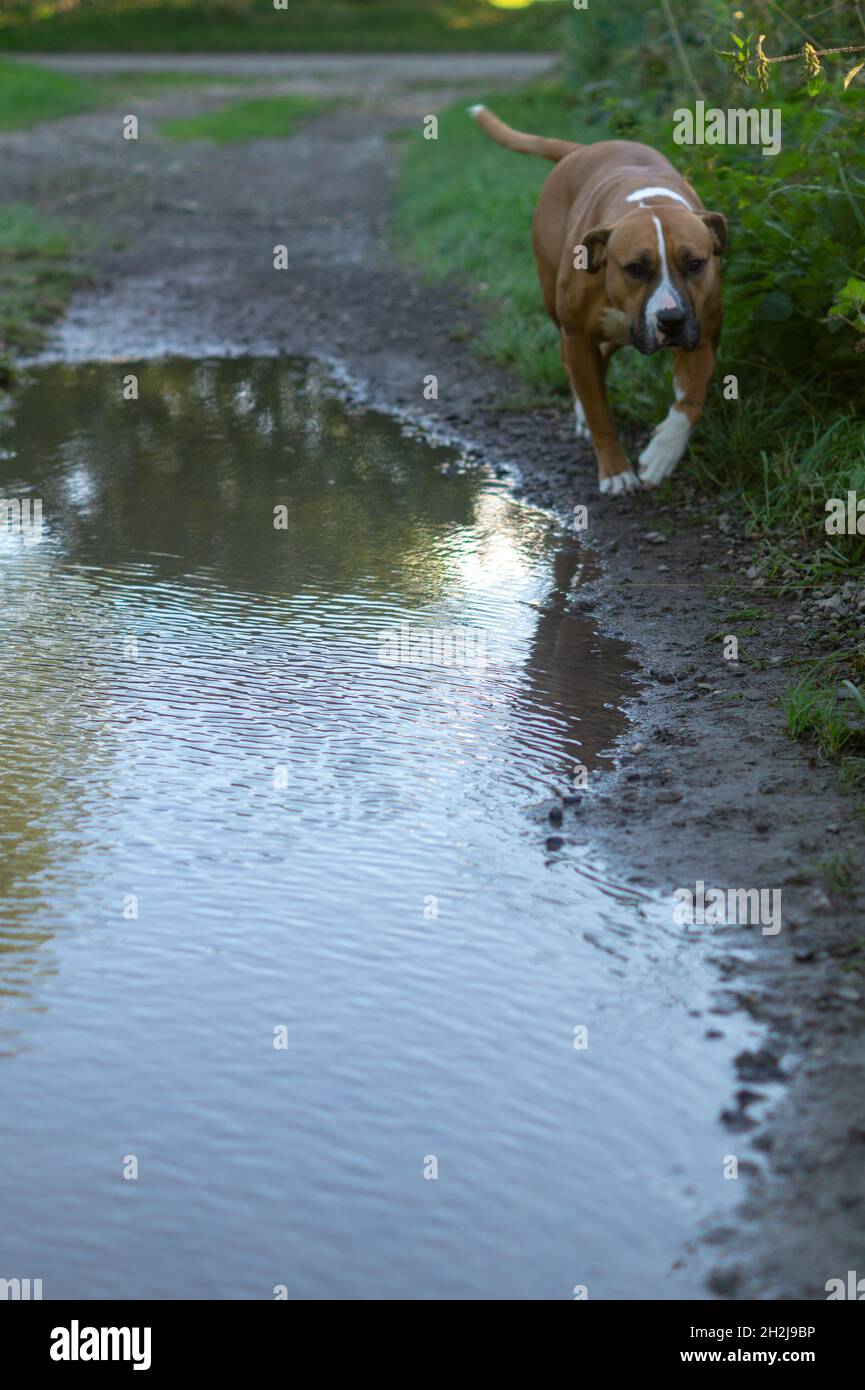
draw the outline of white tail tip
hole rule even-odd
[[[483,104],[475,104],[468,108],[469,114],[475,119],[477,119],[478,115],[486,109]]]

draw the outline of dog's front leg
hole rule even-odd
[[[599,348],[587,335],[562,332],[563,354],[575,396],[581,403],[597,458],[600,492],[616,495],[639,485],[622,450],[607,401],[605,386],[605,363]]]
[[[692,353],[678,348],[673,351],[673,378],[676,400],[639,457],[640,480],[648,486],[657,486],[671,475],[686,449],[691,432],[700,419],[709,382],[713,373],[715,357],[711,345],[704,341]]]

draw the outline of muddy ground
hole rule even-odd
[[[597,842],[621,875],[666,893],[702,880],[713,886],[781,888],[784,929],[775,937],[736,928],[717,928],[718,1002],[706,1032],[724,1032],[724,1014],[743,1008],[766,1025],[765,1048],[743,1057],[722,1108],[742,1171],[743,1204],[739,1224],[702,1233],[715,1252],[708,1293],[725,1298],[825,1298],[825,1280],[865,1268],[865,959],[856,891],[861,862],[862,822],[834,776],[786,737],[779,698],[810,654],[808,597],[782,600],[751,568],[753,558],[736,517],[720,516],[680,480],[670,501],[649,493],[623,500],[597,497],[591,455],[574,439],[571,415],[556,411],[515,414],[498,405],[516,394],[515,382],[474,355],[471,340],[452,336],[455,324],[478,322],[466,287],[430,287],[397,261],[389,227],[398,132],[451,101],[537,75],[544,57],[339,58],[173,59],[171,65],[256,77],[255,92],[299,91],[339,96],[348,104],[312,121],[290,141],[221,147],[167,144],[154,134],[158,118],[209,109],[244,88],[177,88],[116,108],[0,137],[5,198],[30,202],[86,228],[85,258],[95,269],[94,283],[78,295],[51,348],[55,356],[131,359],[166,352],[278,352],[321,355],[339,365],[370,402],[443,427],[496,469],[512,472],[523,496],[568,518],[577,501],[589,505],[587,543],[600,557],[599,575],[574,600],[590,604],[601,630],[632,642],[646,678],[616,770],[602,776],[579,806],[565,805],[562,835]],[[768,614],[743,643],[749,659],[734,667],[720,653],[725,614],[755,605]],[[853,853],[853,887],[828,892],[819,864],[846,849]],[[48,60],[81,71],[118,71],[116,59]],[[784,1078],[783,1098],[764,1114],[760,1086]],[[139,141],[122,140],[119,119],[130,110],[141,118]],[[439,377],[439,402],[423,401],[423,377]],[[287,244],[289,270],[273,271],[273,246]],[[165,59],[126,59],[125,67],[166,67]]]

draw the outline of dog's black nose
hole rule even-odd
[[[668,308],[658,311],[657,320],[659,327],[667,333],[673,333],[682,328],[686,319],[686,311],[682,308]]]

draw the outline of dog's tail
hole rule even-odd
[[[514,130],[503,122],[491,111],[481,104],[469,107],[469,114],[491,139],[515,152],[533,155],[557,162],[580,147],[576,142],[538,136]]]

